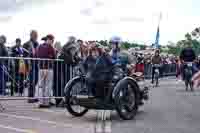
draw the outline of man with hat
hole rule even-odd
[[[41,90],[42,90],[41,94],[36,94],[43,97],[49,97],[51,96],[51,92],[53,92],[53,62],[52,60],[48,60],[48,62],[46,59],[54,59],[56,58],[56,52],[54,48],[53,47],[54,40],[54,36],[50,34],[45,37],[41,39],[45,41],[45,42],[39,46],[37,52],[36,51],[36,56],[40,59],[44,59],[46,60],[39,62],[39,76],[38,89]],[[50,99],[43,99],[39,100],[40,104],[39,107],[43,108],[47,108],[50,107]],[[39,91],[37,92],[40,93]]]

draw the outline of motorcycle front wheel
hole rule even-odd
[[[80,92],[84,83],[82,79],[80,78],[78,79],[77,79],[73,81],[72,82],[70,86],[69,86],[65,96],[66,107],[69,113],[74,116],[79,117],[83,116],[84,115],[88,112],[88,109],[84,107],[78,105],[76,101],[76,94],[77,96]]]

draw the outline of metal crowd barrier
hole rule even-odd
[[[171,76],[176,76],[177,70],[177,64],[173,63],[175,64],[164,64],[161,68],[161,75],[162,77]],[[150,78],[152,77],[152,65],[150,64],[145,64],[144,67],[144,72],[145,78],[149,79]]]
[[[74,75],[75,69],[68,65],[65,65],[63,60],[57,59],[45,59],[33,58],[13,57],[0,57],[0,100],[15,100],[38,99],[64,99],[64,88],[66,84]],[[176,64],[167,64],[162,66],[161,75],[164,76],[176,76]],[[151,64],[145,64],[144,74],[146,78],[151,78],[152,68]]]
[[[73,77],[74,73],[73,69],[71,66],[65,65],[63,60],[57,59],[44,59],[34,58],[12,57],[0,57],[0,100],[26,100],[31,99],[29,100],[36,99],[63,99],[64,97],[64,88],[66,83]]]

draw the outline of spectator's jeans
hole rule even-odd
[[[38,68],[37,64],[33,62],[32,64],[32,68],[31,68],[29,76],[30,84],[28,95],[30,97],[34,97],[35,91],[35,87],[38,81]]]
[[[38,95],[40,97],[49,97],[53,95],[53,70],[51,69],[43,69],[39,70],[39,79],[37,87],[38,91],[35,92],[39,93],[35,95]],[[40,99],[39,102],[40,104],[45,105],[49,105],[50,103],[50,99],[46,98],[44,99]]]
[[[0,95],[4,95],[5,94],[6,84],[6,75],[5,71],[7,71],[4,65],[0,65]]]

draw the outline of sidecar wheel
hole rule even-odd
[[[114,99],[116,107],[116,109],[121,119],[122,118],[124,120],[129,120],[134,119],[138,111],[139,103],[139,89],[132,81],[127,79],[128,80],[119,81],[119,82],[116,87],[118,87],[118,90],[116,94]]]

